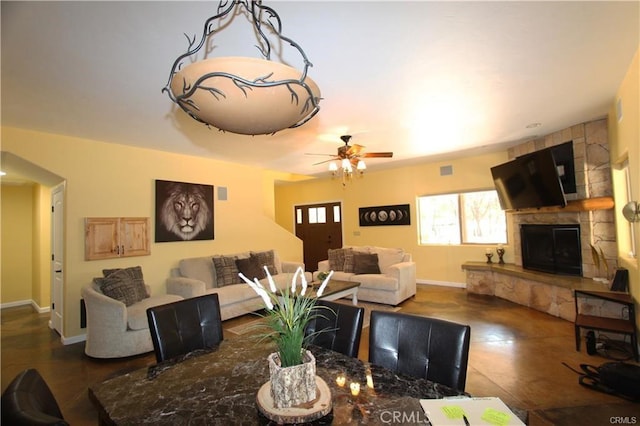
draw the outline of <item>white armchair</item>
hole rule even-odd
[[[91,357],[100,358],[120,358],[149,352],[153,351],[146,313],[147,308],[181,300],[182,297],[175,295],[164,295],[148,297],[127,307],[124,303],[103,294],[96,283],[92,283],[82,288],[82,296],[85,302],[87,318],[87,326],[85,354]],[[147,294],[150,294],[150,289],[147,285]]]

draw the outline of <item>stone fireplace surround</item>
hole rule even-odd
[[[576,194],[566,194],[567,200],[576,200],[600,197],[613,197],[613,190],[611,176],[607,123],[606,118],[573,126],[542,138],[530,141],[512,148],[508,151],[510,159],[531,152],[560,144],[569,141],[573,141],[576,188]],[[561,208],[556,211],[540,213],[533,211],[508,215],[513,222],[514,235],[511,246],[514,251],[515,265],[522,266],[521,242],[519,229],[521,224],[580,224],[581,234],[582,271],[584,277],[589,278],[598,276],[591,252],[591,245],[603,251],[609,268],[610,279],[617,264],[617,248],[615,236],[614,210],[593,210],[573,212],[563,212]]]
[[[514,252],[514,264],[503,265],[480,262],[468,262],[462,265],[467,277],[467,292],[494,295],[570,321],[574,321],[575,311],[573,289],[608,290],[607,284],[592,280],[600,274],[593,261],[591,245],[603,251],[611,279],[617,265],[617,247],[615,239],[614,213],[612,209],[567,211],[559,208],[536,211],[534,209],[507,214],[508,221],[512,221],[513,240],[509,246]],[[608,140],[607,119],[599,119],[574,126],[508,149],[509,159],[538,150],[573,141],[576,188],[576,194],[565,194],[568,201],[613,196]],[[580,224],[580,231],[583,277],[556,275],[522,269],[522,259],[520,229],[520,224]],[[589,305],[586,309],[603,316],[620,318],[620,311],[605,302]]]

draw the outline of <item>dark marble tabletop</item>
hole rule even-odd
[[[134,425],[249,425],[270,424],[269,420],[262,416],[256,408],[256,394],[260,387],[270,379],[266,357],[275,349],[270,343],[258,342],[250,335],[224,340],[215,351],[197,351],[177,361],[138,370],[89,387],[89,396],[99,410],[101,424]],[[316,358],[317,373],[332,389],[333,412],[313,424],[428,424],[419,402],[419,398],[439,398],[458,395],[457,391],[430,381],[398,375],[386,369],[319,347],[311,345],[310,349]],[[358,382],[362,388],[359,396],[353,396],[348,385],[352,382]],[[335,381],[340,374],[346,377],[346,384],[341,387]],[[368,371],[372,377],[373,388],[366,387]]]

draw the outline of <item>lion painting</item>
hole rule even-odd
[[[173,182],[156,180],[156,242],[171,241],[184,241],[213,239],[213,186],[178,182]]]

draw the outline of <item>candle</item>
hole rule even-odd
[[[366,384],[368,388],[373,389],[374,387],[372,375],[370,367],[369,368],[368,363],[365,369],[366,383]]]
[[[358,396],[360,392],[360,384],[356,382],[351,382],[350,385],[351,394],[354,396]]]
[[[366,383],[368,388],[372,389],[374,388],[373,379],[371,374],[370,372],[366,374]]]
[[[343,375],[338,375],[336,379],[336,384],[341,387],[342,387],[345,385],[346,381],[346,377]]]

